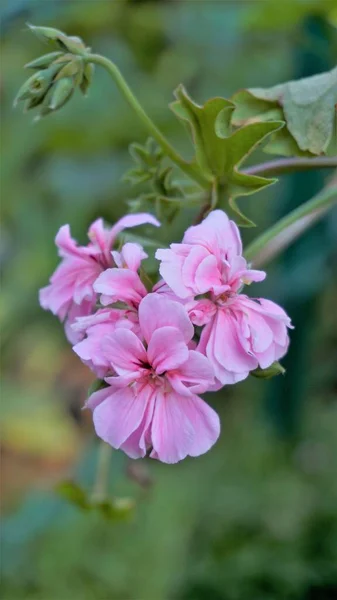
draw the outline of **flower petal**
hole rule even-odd
[[[220,430],[219,418],[216,413],[197,396],[188,397],[179,395],[174,392],[164,394],[160,390],[157,394],[152,426],[152,440],[153,450],[150,456],[167,463],[176,463],[188,455],[197,456],[208,451],[218,438]]]
[[[94,284],[94,290],[104,296],[101,299],[102,304],[106,305],[118,301],[137,306],[143,297],[147,294],[147,290],[141,281],[137,273],[128,269],[111,268],[101,273]]]
[[[134,387],[121,389],[107,395],[105,400],[94,409],[93,418],[96,432],[98,436],[113,447],[117,449],[135,432],[142,422],[152,391],[152,387],[144,388],[141,394],[135,393]]]
[[[142,364],[147,362],[147,355],[144,347],[139,338],[131,331],[127,329],[117,329],[110,335],[105,337],[102,341],[102,352],[119,375],[123,375],[129,373],[136,372],[140,369]]]
[[[161,374],[167,371],[178,368],[180,366],[189,358],[189,350],[181,332],[174,327],[166,326],[155,330],[149,342],[148,349],[148,358],[151,365],[156,370],[157,374]]]
[[[125,267],[131,270],[136,272],[139,268],[142,260],[148,257],[148,256],[144,251],[141,245],[137,243],[127,243],[122,246],[121,252],[113,251],[112,255],[117,266],[120,267]]]
[[[111,245],[121,231],[127,228],[132,228],[140,225],[147,224],[151,224],[157,227],[160,227],[160,222],[152,215],[148,213],[136,213],[134,214],[130,214],[123,217],[119,220],[116,223],[111,229],[110,234]]]
[[[181,332],[186,343],[190,341],[194,334],[194,329],[183,306],[179,303],[174,301],[162,294],[150,293],[141,302],[139,306],[139,321],[142,332],[147,343],[149,343],[152,336],[155,330],[162,327],[169,326],[176,328]]]

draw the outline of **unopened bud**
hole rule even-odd
[[[72,78],[63,78],[57,81],[56,81],[52,88],[49,99],[48,106],[51,110],[56,110],[62,107],[68,100],[72,95],[74,91],[74,84]]]
[[[86,49],[84,43],[80,38],[73,36],[68,36],[61,31],[53,28],[47,27],[39,27],[28,24],[29,29],[40,39],[45,42],[51,43],[55,43],[61,50],[69,52],[76,54],[83,55]]]
[[[25,65],[25,68],[40,69],[44,69],[49,67],[51,63],[52,63],[59,58],[65,55],[60,51],[56,51],[42,56],[30,62]]]
[[[91,84],[94,72],[94,65],[89,63],[87,63],[84,68],[82,79],[80,85],[80,89],[85,96],[87,92],[90,85]]]
[[[251,372],[250,374],[257,378],[268,379],[280,374],[284,375],[285,371],[284,367],[277,361],[276,361],[271,365],[265,369],[258,368],[252,371]]]
[[[41,98],[44,96],[51,84],[53,79],[60,68],[59,65],[52,65],[52,66],[31,76],[21,87],[14,101],[14,107],[20,101],[28,99],[32,97],[37,97]]]

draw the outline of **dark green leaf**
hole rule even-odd
[[[294,154],[304,156],[326,154],[336,129],[337,67],[328,72],[322,73],[311,77],[289,82],[265,89],[261,88],[253,88],[236,93],[232,99],[236,106],[232,120],[234,125],[250,122],[254,120],[268,120],[278,118],[285,118],[288,135],[283,132],[278,133],[272,143],[266,147],[266,151],[273,153],[289,155]],[[282,138],[279,143],[277,138]]]

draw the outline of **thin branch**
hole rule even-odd
[[[274,176],[286,174],[294,172],[316,169],[331,168],[337,168],[337,156],[335,157],[326,157],[304,158],[299,157],[295,158],[290,158],[278,159],[255,165],[246,169],[242,170],[243,173],[251,175],[270,176]]]
[[[337,203],[337,184],[334,182],[326,187],[322,191],[307,202],[304,203],[288,214],[251,243],[245,250],[245,258],[256,267],[266,264],[297,239],[301,233],[307,229],[327,212],[333,205]]]
[[[150,134],[158,143],[170,159],[184,172],[193,180],[197,182],[202,188],[209,189],[210,183],[195,166],[184,160],[182,156],[177,152],[149,117],[130,88],[116,65],[108,59],[98,54],[88,54],[85,58],[88,63],[93,63],[101,66],[106,69],[113,79],[129,105],[134,111],[142,122],[145,127]]]

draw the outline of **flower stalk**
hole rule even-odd
[[[107,499],[108,493],[109,471],[112,452],[112,447],[106,443],[102,441],[100,444],[98,452],[98,460],[97,465],[96,476],[91,498],[92,502],[97,503],[103,502]]]
[[[281,219],[252,242],[245,250],[245,258],[255,266],[264,265],[271,260],[287,247],[304,231],[312,225],[337,203],[337,183],[333,182],[310,200],[298,207]]]
[[[196,181],[201,187],[208,189],[210,184],[205,178],[194,166],[183,159],[176,151],[150,118],[142,107],[116,65],[111,61],[105,57],[98,54],[87,54],[85,59],[87,63],[99,65],[106,69],[113,79],[126,100],[130,106],[134,111],[145,126],[150,135],[154,138],[169,158],[185,173],[192,179]]]

